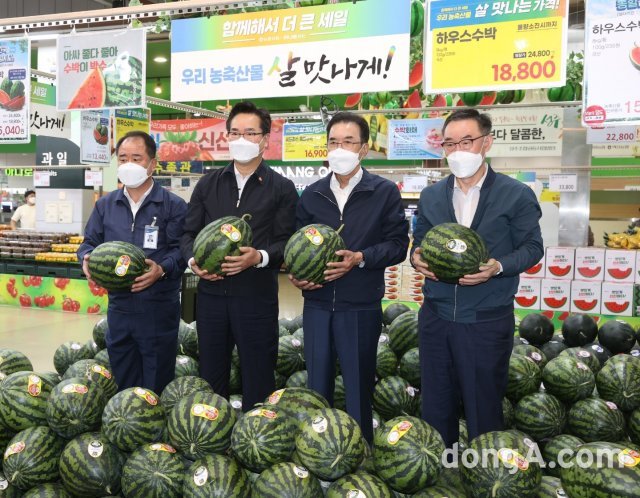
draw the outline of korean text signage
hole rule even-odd
[[[426,38],[424,88],[425,93],[455,92],[555,87],[564,85],[566,72],[565,68],[568,9],[568,0],[513,0],[488,2],[484,0],[435,0],[428,3]]]
[[[172,21],[171,100],[178,101],[209,100],[348,93],[387,90],[403,90],[408,89],[410,8],[410,0],[369,0],[365,2],[331,4],[319,6]]]
[[[69,138],[71,134],[71,118],[68,112],[61,112],[56,110],[56,86],[45,84],[33,81],[31,84],[30,127],[31,134],[39,136],[45,136],[61,138]]]
[[[26,38],[0,39],[0,143],[22,143],[30,141],[29,113],[30,79],[30,40]]]
[[[146,40],[145,31],[141,29],[130,29],[89,34],[74,34],[60,37],[57,46],[57,73],[58,95],[57,106],[59,110],[143,107],[145,103],[146,51]]]
[[[150,128],[150,110],[146,108],[140,108],[136,109],[119,109],[115,110],[114,118],[115,138],[115,144],[127,133],[133,131],[143,131],[149,134]]]
[[[388,155],[388,159],[441,159],[443,156],[442,140],[441,129],[445,119],[439,118],[432,119],[419,119],[389,120]]]
[[[322,123],[285,123],[283,131],[283,155],[282,159],[285,161],[315,161],[327,159],[327,151],[326,128]]]
[[[109,165],[111,156],[110,133],[110,111],[108,110],[99,110],[85,111],[81,113],[81,155],[80,159],[82,164]]]

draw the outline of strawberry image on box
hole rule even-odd
[[[608,281],[624,282],[633,283],[635,279],[636,256],[635,251],[615,249],[607,249],[605,259],[605,280]]]
[[[600,313],[601,291],[601,282],[597,281],[589,281],[573,280],[571,286],[571,311],[579,313],[581,312]]]
[[[571,247],[548,247],[546,253],[546,278],[551,278],[571,280],[573,278],[575,259],[575,249]]]
[[[602,285],[601,313],[604,314],[622,316],[632,316],[633,310],[634,285],[631,283],[625,283],[609,282],[605,281]]]
[[[575,252],[575,278],[582,280],[593,280],[602,281],[604,278],[605,252],[605,248],[583,247],[578,247]]]
[[[556,311],[561,311],[570,312],[570,304],[571,280],[554,279],[542,279],[541,284],[541,290],[540,294],[541,298],[541,310]]]

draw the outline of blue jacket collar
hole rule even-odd
[[[364,168],[362,168],[363,172],[362,178],[358,184],[354,187],[353,191],[373,191],[375,188],[375,177]],[[322,193],[326,195],[331,194],[332,195],[330,184],[331,178],[334,173],[330,173],[330,174],[323,178],[317,181],[314,191]]]
[[[158,183],[154,181],[150,194],[146,197],[145,201],[160,203],[164,202],[162,187]],[[120,188],[122,189],[118,189],[116,196],[116,202],[123,202],[127,204],[130,203],[124,194],[124,188]]]
[[[484,182],[480,190],[480,196],[479,201],[471,226],[472,229],[476,229],[482,217],[487,205],[488,196],[491,188],[495,182],[497,176],[494,170],[487,164],[488,171]],[[447,179],[447,195],[449,214],[452,222],[457,222],[453,205],[453,196],[455,176],[452,173]]]
[[[263,179],[268,170],[268,169],[264,160],[263,159],[254,172],[260,181],[261,184]],[[234,162],[232,161],[223,168],[222,174],[226,175],[227,174],[231,174],[235,178],[235,173]]]

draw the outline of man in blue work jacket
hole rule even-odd
[[[348,249],[336,251],[342,258],[341,262],[329,263],[324,285],[289,278],[295,286],[303,290],[304,302],[303,324],[305,357],[308,374],[308,387],[317,391],[332,403],[333,399],[336,355],[339,360],[345,387],[347,412],[359,423],[364,436],[370,443],[373,438],[372,413],[372,396],[374,384],[377,346],[382,326],[381,300],[385,291],[384,272],[386,267],[402,262],[406,257],[409,243],[408,228],[399,190],[393,182],[368,172],[359,164],[368,152],[369,128],[367,122],[360,116],[342,111],[335,115],[327,125],[328,159],[331,174],[307,187],[300,198],[297,209],[297,228],[313,223],[325,224],[337,230],[343,224],[341,235]]]
[[[130,291],[110,291],[107,317],[109,330],[106,339],[111,368],[119,390],[140,386],[160,394],[166,385],[174,378],[178,328],[180,319],[180,284],[186,265],[179,248],[187,207],[185,201],[154,182],[151,176],[156,166],[156,144],[148,134],[140,131],[126,133],[117,143],[118,177],[125,188],[111,192],[98,200],[85,228],[84,239],[77,253],[87,279],[91,278],[88,266],[92,250],[102,243],[110,241],[125,241],[142,248],[145,253],[149,271],[137,278]]]

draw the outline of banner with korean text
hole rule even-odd
[[[330,4],[319,6],[177,20],[172,21],[171,100],[185,101],[337,94],[389,90],[404,90],[408,88],[409,58],[410,0],[369,0],[365,2]]]
[[[45,136],[69,139],[71,135],[71,117],[69,112],[61,112],[56,109],[56,86],[33,81],[31,84],[31,99],[29,111],[30,115],[30,128],[31,134],[39,136]]]
[[[0,143],[25,143],[30,141],[29,110],[30,84],[30,40],[26,38],[10,38],[0,40]]]
[[[440,159],[443,157],[442,138],[441,130],[444,123],[444,118],[433,118],[429,119],[413,119],[389,120],[388,155],[388,159],[420,159],[424,160],[433,159]]]
[[[115,133],[114,142],[114,146],[127,133],[133,131],[142,131],[146,133],[150,133],[150,123],[151,111],[147,108],[137,108],[135,109],[116,109],[114,113],[114,129]]]
[[[565,84],[566,74],[566,54],[568,23],[568,0],[511,0],[487,2],[483,0],[436,0],[427,2],[428,8],[425,35],[425,54],[424,93],[456,92],[557,87]]]

